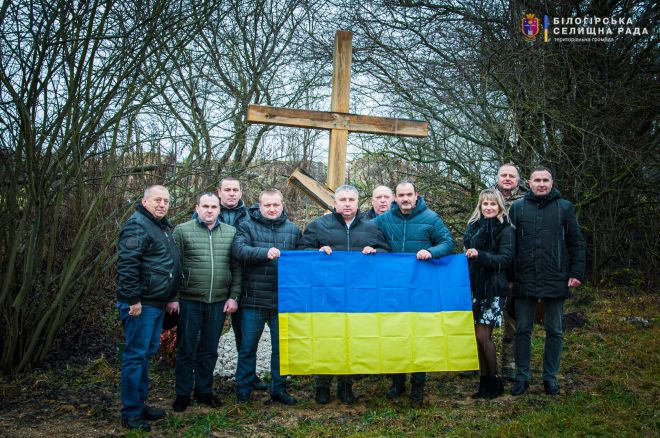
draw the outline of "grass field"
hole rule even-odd
[[[414,407],[406,397],[392,401],[384,398],[390,381],[382,376],[368,376],[355,383],[354,389],[359,398],[353,406],[341,405],[334,397],[329,405],[319,406],[313,400],[313,380],[308,377],[292,377],[289,390],[300,402],[294,407],[269,404],[267,395],[258,395],[248,405],[235,405],[232,382],[217,382],[217,393],[225,403],[220,409],[211,409],[193,404],[185,413],[174,415],[153,424],[152,436],[292,436],[297,437],[364,436],[628,436],[641,437],[660,436],[660,418],[657,407],[658,399],[660,360],[658,349],[660,300],[656,295],[628,293],[624,290],[581,288],[565,310],[584,318],[585,324],[566,331],[560,380],[561,396],[551,397],[544,394],[540,378],[543,329],[536,326],[532,364],[533,380],[528,394],[515,398],[507,394],[493,401],[474,401],[469,396],[476,388],[476,378],[463,378],[454,373],[429,374],[424,406]],[[3,380],[0,392],[0,433],[12,436],[147,436],[140,433],[126,433],[119,425],[119,364],[98,357],[87,364],[33,372],[12,380]],[[172,370],[152,372],[152,404],[169,410],[174,394],[174,375]],[[622,320],[628,317],[639,317],[649,322]]]

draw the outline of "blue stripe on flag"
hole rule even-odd
[[[422,312],[471,311],[472,307],[467,262],[463,254],[451,255],[438,260],[418,261],[413,253],[382,253],[367,255],[357,252],[335,251],[329,255],[319,251],[283,251],[278,263],[279,313],[316,312],[367,313],[388,312]]]

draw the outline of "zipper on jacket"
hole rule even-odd
[[[350,233],[350,229],[345,223],[346,228],[347,244],[347,250],[350,251],[351,251]]]
[[[407,238],[406,233],[407,235],[407,218],[404,218],[404,228],[403,233],[402,248],[401,252],[406,252],[405,249],[405,245]]]
[[[214,278],[214,261],[213,250],[212,231],[208,229],[209,235],[209,244],[210,248],[211,264],[211,275],[210,282],[209,297],[209,301],[207,302],[211,303],[212,299],[213,284]]]

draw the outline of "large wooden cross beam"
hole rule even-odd
[[[348,31],[336,31],[333,65],[331,112],[281,108],[258,105],[249,105],[247,119],[248,123],[254,123],[305,128],[330,130],[327,188],[333,190],[344,183],[345,179],[348,132],[354,132],[400,136],[421,137],[428,137],[428,123],[423,121],[349,114],[350,80],[352,57],[352,33]],[[327,190],[325,194],[318,193],[322,185],[304,178],[295,172],[290,180],[324,208],[332,209],[332,203],[328,204],[327,199],[332,200],[332,191]]]

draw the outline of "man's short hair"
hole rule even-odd
[[[220,199],[217,193],[218,192],[205,192],[198,195],[196,201],[196,205],[200,205],[201,199],[204,196],[210,196],[215,197],[218,201],[218,203],[220,203]]]
[[[417,192],[415,185],[413,181],[408,179],[403,179],[405,180],[401,180],[395,187],[395,194],[399,186],[403,185],[407,185],[409,184],[413,186],[413,189],[416,194]]]
[[[340,186],[335,189],[334,198],[335,199],[336,199],[339,192],[350,191],[354,192],[356,194],[356,198],[360,199],[359,198],[359,192],[358,190],[355,186],[351,185],[345,184]]]
[[[519,179],[520,179],[520,172],[517,166],[512,162],[508,162],[501,165],[498,170],[498,175],[499,173],[499,171],[504,167],[512,167],[515,169]]]
[[[284,200],[283,195],[280,190],[279,190],[275,188],[271,188],[269,189],[263,190],[259,195],[259,202],[261,202],[263,194],[264,195],[279,195],[281,201],[283,202]]]
[[[144,192],[143,197],[146,198],[149,196],[151,190],[155,188],[159,188],[164,190],[168,192],[169,193],[168,189],[164,186],[159,184],[155,184],[147,187]]]
[[[218,185],[218,189],[221,189],[223,181],[224,182],[226,182],[235,181],[239,183],[239,188],[240,186],[240,182],[237,178],[230,176],[228,176],[221,179]]]
[[[538,166],[534,168],[533,168],[531,172],[530,173],[530,178],[531,180],[531,175],[536,172],[540,172],[547,171],[550,175],[552,180],[553,179],[554,181],[554,173],[549,167],[543,166]]]

